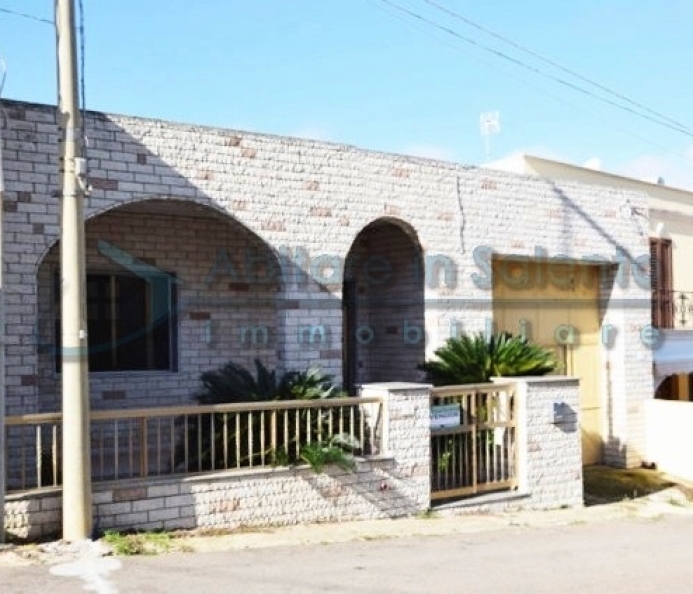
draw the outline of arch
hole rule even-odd
[[[129,212],[144,215],[158,212],[177,213],[181,216],[201,216],[216,217],[220,220],[235,222],[257,237],[258,241],[265,242],[256,232],[250,229],[241,221],[232,214],[216,203],[198,198],[176,197],[176,196],[164,198],[153,196],[132,198],[88,211],[84,220],[86,224],[113,212]],[[37,260],[37,268],[46,256],[59,242],[59,236],[55,236],[45,248]],[[276,250],[267,244],[279,262],[279,255]]]
[[[356,385],[362,383],[388,381],[418,381],[421,375],[417,366],[424,361],[426,339],[424,315],[424,268],[423,253],[415,230],[406,222],[385,216],[368,224],[356,235],[345,260],[343,288],[343,366],[346,389],[353,393]]]
[[[693,374],[687,374],[672,374],[671,375],[655,377],[654,394],[654,399],[677,400],[682,400],[686,401],[693,400]]]
[[[381,216],[367,223],[355,232],[351,240],[350,252],[353,247],[358,237],[370,228],[388,224],[390,224],[397,227],[411,239],[421,251],[421,246],[417,231],[415,229],[411,223],[397,217],[391,216]]]
[[[91,213],[85,224],[90,338],[99,341],[99,350],[90,339],[91,391],[94,408],[126,404],[106,400],[125,400],[129,406],[150,406],[188,402],[196,389],[200,374],[232,360],[250,368],[257,357],[269,368],[277,364],[278,342],[281,336],[279,304],[284,285],[281,262],[275,250],[256,233],[218,207],[187,200],[154,198],[135,201]],[[58,339],[57,276],[59,243],[54,241],[37,267],[39,318],[37,332],[39,356],[40,410],[57,409],[56,359]],[[105,325],[109,315],[118,317],[110,329]],[[162,348],[170,348],[170,357],[157,355]]]

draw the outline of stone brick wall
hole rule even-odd
[[[505,492],[466,499],[443,507],[439,513],[446,514],[504,512],[524,510],[539,510],[583,506],[582,455],[579,421],[580,408],[579,397],[579,380],[575,378],[546,376],[538,378],[524,378],[516,382],[516,396],[519,400],[518,419],[518,447],[520,451],[518,474],[519,486],[517,492],[511,493]],[[497,383],[508,383],[508,378],[496,378]]]
[[[482,330],[493,315],[489,271],[491,253],[532,257],[562,256],[604,264],[603,294],[603,317],[620,329],[615,345],[602,351],[603,403],[608,404],[607,459],[621,465],[638,463],[644,433],[642,403],[652,396],[651,353],[640,339],[640,330],[649,324],[649,290],[631,279],[635,259],[648,253],[648,241],[633,212],[647,212],[647,196],[637,192],[504,173],[417,158],[366,151],[342,145],[91,112],[87,116],[89,176],[93,189],[86,206],[88,219],[128,206],[139,209],[138,216],[149,221],[154,214],[174,217],[204,206],[256,237],[278,255],[289,272],[282,286],[276,350],[280,366],[293,369],[319,364],[327,372],[342,377],[343,324],[340,277],[326,283],[315,270],[321,255],[344,261],[360,231],[376,220],[395,221],[413,230],[427,265],[424,278],[431,272],[431,256],[444,255],[456,268],[453,284],[425,283],[426,352],[430,354],[449,336],[453,325],[460,331]],[[43,383],[49,375],[37,349],[36,330],[41,288],[40,266],[58,238],[58,130],[53,107],[4,100],[9,125],[4,135],[5,204],[5,281],[8,415],[41,411]],[[156,374],[129,378],[126,403],[143,404],[151,387],[164,379]],[[177,373],[166,377],[170,395],[187,399],[192,375]],[[198,344],[181,346],[189,354],[201,348],[200,360],[208,358],[198,341],[200,320],[190,320],[190,332],[180,333]],[[609,272],[615,261],[630,279],[626,287],[615,287]],[[108,388],[92,377],[97,402]],[[300,329],[319,325],[325,332],[307,334]],[[640,300],[643,307],[623,306],[623,299]],[[150,207],[154,199],[165,205]]]
[[[428,509],[430,502],[430,387],[424,384],[394,383],[369,384],[362,386],[359,395],[363,397],[380,397],[383,403],[383,416],[382,423],[375,423],[371,420],[372,425],[381,427],[383,432],[381,437],[382,453],[394,459],[393,474],[402,481],[402,489],[419,510]]]
[[[94,409],[175,405],[190,399],[197,387],[200,374],[232,360],[252,369],[254,359],[258,358],[271,369],[277,363],[277,329],[279,322],[277,295],[280,288],[281,273],[274,253],[233,220],[224,220],[214,213],[194,212],[183,215],[142,214],[125,210],[108,212],[88,221],[86,228],[87,267],[91,272],[129,274],[128,270],[108,256],[108,249],[101,242],[114,246],[138,261],[175,276],[177,331],[174,338],[175,369],[162,371],[94,372],[89,379]],[[38,310],[37,341],[45,347],[39,357],[39,406],[42,411],[55,411],[60,409],[59,378],[56,362],[55,322],[59,307],[55,293],[59,271],[58,244],[49,250],[38,269]],[[122,339],[123,347],[137,340],[138,334]],[[252,328],[262,328],[266,330],[253,334]],[[251,282],[251,276],[264,282]],[[110,345],[104,344],[96,347],[104,349]]]
[[[372,418],[381,407],[375,406],[368,421],[381,428],[379,454],[359,461],[354,473],[330,467],[321,475],[306,467],[233,471],[198,477],[123,481],[117,484],[97,483],[93,486],[94,519],[97,529],[164,529],[206,527],[233,529],[245,526],[258,527],[317,522],[362,520],[413,515],[429,508],[430,484],[429,392],[426,386],[407,384],[384,384],[364,388],[364,395],[382,397],[384,418]],[[10,495],[6,504],[6,531],[20,538],[34,538],[59,533],[61,518],[61,496],[58,490],[24,495]]]
[[[285,468],[225,473],[207,477],[164,479],[148,481],[125,481],[117,485],[95,484],[93,495],[95,529],[99,530],[114,529],[125,530],[186,529],[198,527],[231,530],[244,527],[261,527],[333,521],[347,521],[405,516],[425,510],[427,506],[419,507],[401,487],[401,480],[393,476],[391,459],[359,461],[357,472],[349,473],[331,468],[319,475],[308,468],[291,469]],[[61,530],[61,495],[58,490],[29,495],[9,495],[5,507],[6,530],[15,537],[32,539],[58,535]]]
[[[230,529],[332,521],[346,521],[410,516],[430,508],[430,471],[431,449],[430,426],[430,387],[418,384],[384,383],[362,386],[361,395],[382,398],[382,419],[374,418],[379,406],[367,411],[369,422],[380,427],[379,442],[382,448],[378,455],[358,461],[356,472],[350,473],[329,467],[324,474],[316,474],[306,467],[233,471],[182,478],[178,477],[93,484],[94,520],[97,529],[143,530],[206,527]],[[518,422],[519,491],[464,499],[441,513],[460,513],[582,506],[582,485],[578,379],[558,377],[554,378],[524,378],[516,383],[520,407]],[[61,497],[59,490],[8,495],[5,507],[6,531],[20,538],[36,538],[60,533]]]
[[[558,502],[563,506],[576,506],[582,504],[582,456],[579,419],[580,404],[579,397],[579,382],[576,378],[554,377],[524,379],[517,383],[524,419],[520,418],[520,426],[525,425],[526,446],[520,445],[526,452],[520,479],[521,489],[529,494],[531,498],[529,505],[534,508],[545,508],[556,507]]]

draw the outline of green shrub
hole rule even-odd
[[[111,547],[115,555],[123,556],[146,555],[154,555],[169,552],[174,548],[171,535],[165,532],[149,532],[124,534],[113,530],[108,530],[104,532],[103,541]]]
[[[357,449],[359,445],[357,441],[353,440],[348,434],[340,434],[334,436],[325,443],[312,442],[305,445],[301,451],[301,460],[305,462],[311,466],[315,472],[319,473],[323,472],[325,465],[333,464],[345,470],[353,471],[356,467],[353,451]]]
[[[332,376],[322,374],[316,368],[305,371],[289,371],[277,376],[277,370],[268,370],[259,360],[255,360],[256,371],[255,375],[239,364],[232,362],[227,363],[219,369],[206,372],[201,375],[202,388],[195,394],[194,399],[200,404],[206,405],[272,401],[277,400],[317,399],[341,396],[334,385]]]
[[[426,374],[427,380],[438,386],[488,382],[491,377],[504,377],[544,375],[558,369],[558,361],[553,351],[531,343],[525,338],[520,336],[513,336],[509,333],[502,333],[486,337],[482,332],[474,335],[465,335],[449,339],[444,346],[435,351],[435,359],[424,363],[420,367]]]
[[[263,462],[278,466],[307,462],[316,468],[325,463],[343,464],[336,449],[345,454],[361,449],[359,444],[346,446],[343,441],[330,434],[330,428],[336,428],[337,424],[328,409],[293,409],[287,413],[287,422],[278,422],[273,427],[270,413],[252,415],[251,423],[243,412],[239,427],[233,419],[225,425],[224,413],[206,414],[189,417],[176,450],[176,467],[184,466],[187,450],[187,471],[220,470],[226,464],[220,452],[227,451],[229,458],[228,467],[260,466]],[[200,405],[211,405],[256,402],[327,399],[347,396],[334,385],[332,377],[314,369],[278,373],[265,367],[260,361],[255,360],[255,375],[234,362],[228,362],[219,369],[202,373],[202,388],[193,396]],[[343,419],[339,431],[347,431],[359,426],[358,410],[353,418]],[[272,430],[276,438],[276,448],[267,447]]]

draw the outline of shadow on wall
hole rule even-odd
[[[416,379],[417,365],[423,360],[425,344],[421,248],[413,230],[395,219],[382,219],[362,230],[350,254],[346,284],[357,283],[354,298],[345,307],[340,292],[343,288],[329,262],[312,262],[303,248],[277,244],[285,229],[282,211],[254,213],[246,186],[231,186],[217,175],[231,164],[241,171],[257,158],[257,149],[245,145],[245,137],[229,130],[204,130],[206,144],[196,146],[195,157],[168,163],[165,148],[155,154],[108,115],[89,112],[86,121],[91,147],[88,165],[92,192],[87,202],[86,242],[92,407],[105,409],[173,405],[188,401],[197,386],[200,374],[232,359],[248,366],[257,357],[268,366],[286,370],[317,364],[341,381],[343,369],[353,369],[352,382]],[[58,225],[41,227],[43,242],[36,260],[37,323],[33,333],[36,350],[35,405],[24,397],[25,412],[46,412],[59,410],[59,307],[60,297]],[[57,146],[32,144],[35,152],[50,148],[49,162],[58,167]],[[20,103],[9,111],[12,119],[23,122],[27,116]],[[30,106],[45,113],[55,123],[55,111],[50,107]],[[194,146],[195,129],[185,131]],[[396,281],[382,286],[387,277]]]
[[[90,385],[93,408],[121,408],[173,405],[188,401],[199,384],[199,375],[232,359],[248,366],[258,357],[268,366],[281,368],[298,361],[320,363],[332,373],[339,373],[341,365],[341,334],[338,322],[341,312],[341,299],[330,288],[312,279],[288,250],[280,251],[259,236],[265,228],[276,229],[282,222],[257,223],[254,230],[240,220],[248,202],[225,196],[219,200],[204,192],[195,180],[213,181],[215,163],[205,162],[210,170],[201,170],[204,160],[182,161],[178,170],[166,163],[105,114],[88,113],[86,130],[93,147],[89,160],[90,182],[93,189],[88,201],[86,231],[87,252]],[[60,333],[59,308],[59,249],[56,226],[43,230],[47,241],[37,266],[37,324],[34,332],[37,361],[37,411],[59,410]],[[218,131],[220,162],[234,152],[234,158],[252,162],[254,151],[243,147],[243,139],[230,132]],[[319,320],[324,311],[334,312],[325,324],[294,324],[296,318]],[[297,285],[309,302],[294,298]],[[26,115],[18,107],[11,112],[21,121]],[[237,188],[218,188],[232,196]],[[49,155],[57,170],[57,152]],[[54,109],[42,109],[54,117]]]
[[[588,214],[569,197],[554,183],[550,183],[553,191],[567,209],[563,211],[564,219],[564,236],[568,241],[571,236],[570,230],[572,226],[567,223],[567,213],[572,211],[580,218],[587,222],[592,228],[612,246],[624,255],[631,266],[642,269],[643,263],[638,261],[638,257],[634,256],[631,251],[626,248],[619,242],[601,225]],[[637,213],[631,206],[631,212],[629,213],[633,219],[633,225],[637,228],[638,232],[642,237],[646,237],[648,232],[647,228],[642,229],[639,222],[634,218]],[[647,264],[649,267],[649,258]]]
[[[331,466],[326,468],[324,473],[317,474],[310,468],[282,468],[262,471],[221,473],[214,476],[163,479],[151,484],[142,484],[132,481],[127,486],[117,487],[103,483],[94,485],[94,538],[101,536],[105,530],[114,529],[118,531],[201,528],[233,531],[246,527],[261,527],[410,516],[423,511],[428,507],[428,499],[416,501],[410,494],[416,487],[409,475],[405,476],[395,469],[395,460],[360,460],[356,472],[346,472]],[[6,507],[6,529],[13,539],[29,541],[59,536],[62,522],[61,493],[59,489],[12,497]]]
[[[268,477],[239,477],[220,485],[207,480],[180,486],[181,515],[180,524],[189,527],[199,527],[232,529],[254,526],[286,525],[330,521],[343,521],[382,518],[392,518],[416,514],[422,506],[409,496],[405,487],[406,477],[399,477],[394,468],[394,461],[366,461],[359,462],[358,470],[352,474],[329,466],[324,473],[316,474],[311,469],[293,469]],[[268,480],[276,487],[268,489]]]
[[[643,460],[643,454],[631,444],[626,443],[620,438],[615,435],[614,426],[615,422],[614,401],[614,396],[612,392],[613,381],[611,377],[611,367],[607,365],[605,381],[607,388],[607,396],[605,401],[606,415],[606,438],[603,442],[603,455],[602,460],[604,464],[618,468],[625,468],[639,466]]]
[[[200,374],[232,360],[249,365],[256,357],[277,370],[301,369],[318,364],[340,382],[345,361],[342,286],[297,249],[279,244],[286,230],[280,203],[275,212],[255,211],[247,184],[235,186],[224,180],[219,173],[253,166],[259,155],[243,136],[233,131],[186,128],[191,157],[155,130],[151,150],[137,138],[136,126],[162,127],[158,122],[129,121],[91,112],[85,118],[89,140],[88,167],[92,191],[86,203],[87,312],[90,343],[90,392],[92,409],[126,409],[187,403],[198,387]],[[5,102],[11,126],[8,137],[56,172],[46,175],[45,190],[30,192],[8,187],[6,213],[8,225],[32,218],[36,210],[43,218],[25,235],[17,234],[17,250],[23,253],[21,266],[33,262],[36,287],[8,286],[7,315],[28,319],[18,308],[34,307],[36,316],[8,329],[8,341],[19,339],[28,353],[22,357],[23,368],[33,372],[8,382],[7,399],[12,414],[56,411],[60,409],[60,358],[59,340],[60,330],[60,299],[58,203],[48,190],[58,186],[58,130],[54,107]],[[350,364],[365,370],[382,381],[403,379],[403,368],[415,371],[424,354],[423,281],[411,299],[400,294],[408,288],[395,283],[389,290],[401,311],[393,323],[382,314],[380,298],[373,292],[356,296],[357,309],[375,312],[353,327],[371,344],[350,358]],[[379,244],[366,253],[371,262],[354,263],[355,279],[373,271],[373,256],[390,259],[397,279],[418,274],[413,261],[421,256],[417,238],[397,220],[388,217],[369,227],[366,238]],[[20,460],[10,452],[24,450],[30,437],[18,434],[7,436],[11,460]],[[415,334],[407,345],[404,335],[407,322]],[[396,250],[387,251],[390,238],[397,241]],[[18,273],[13,262],[8,262],[9,273]],[[371,328],[376,335],[372,341],[367,335]]]
[[[423,375],[417,368],[425,359],[424,278],[424,261],[421,247],[414,229],[398,220],[383,218],[368,225],[357,235],[346,258],[344,277],[344,353],[343,360],[346,389],[353,394],[357,384],[390,381],[422,381]]]
[[[573,433],[577,431],[579,427],[578,419],[579,412],[567,403],[563,402],[555,402],[553,406],[553,415],[554,417],[553,424],[565,433]]]
[[[615,422],[614,397],[618,398],[618,402],[626,406],[630,406],[625,395],[614,395],[612,391],[613,383],[611,375],[611,365],[606,365],[606,396],[605,400],[606,412],[606,439],[603,443],[603,460],[605,464],[621,468],[626,467],[639,466],[643,459],[641,452],[631,445],[624,443],[620,438],[616,437],[614,427]],[[565,193],[561,188],[552,183],[553,190],[564,206],[585,221],[623,256],[625,264],[640,278],[647,277],[650,264],[649,254],[636,256],[618,241],[614,237],[605,227],[597,222],[570,198]],[[620,206],[621,210],[626,207],[634,229],[638,232],[641,237],[646,238],[649,232],[646,222],[642,220],[640,213],[627,200]],[[601,276],[602,290],[606,289],[611,290],[615,285],[619,270],[612,265],[604,268]],[[606,314],[606,300],[600,295],[599,305],[600,309],[600,321],[603,321]],[[564,237],[571,237],[568,233]]]

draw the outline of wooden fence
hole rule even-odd
[[[92,478],[93,482],[140,477],[166,476],[224,470],[281,466],[304,462],[304,453],[310,444],[337,445],[356,455],[380,454],[380,424],[382,401],[378,398],[336,398],[319,400],[278,401],[208,406],[189,406],[107,411],[92,411],[90,425]],[[8,417],[6,423],[7,462],[4,466],[9,491],[59,486],[61,481],[62,416],[59,412]]]
[[[438,500],[469,496],[485,492],[515,489],[518,483],[517,472],[517,400],[514,384],[475,384],[434,388],[431,395],[431,500]]]

